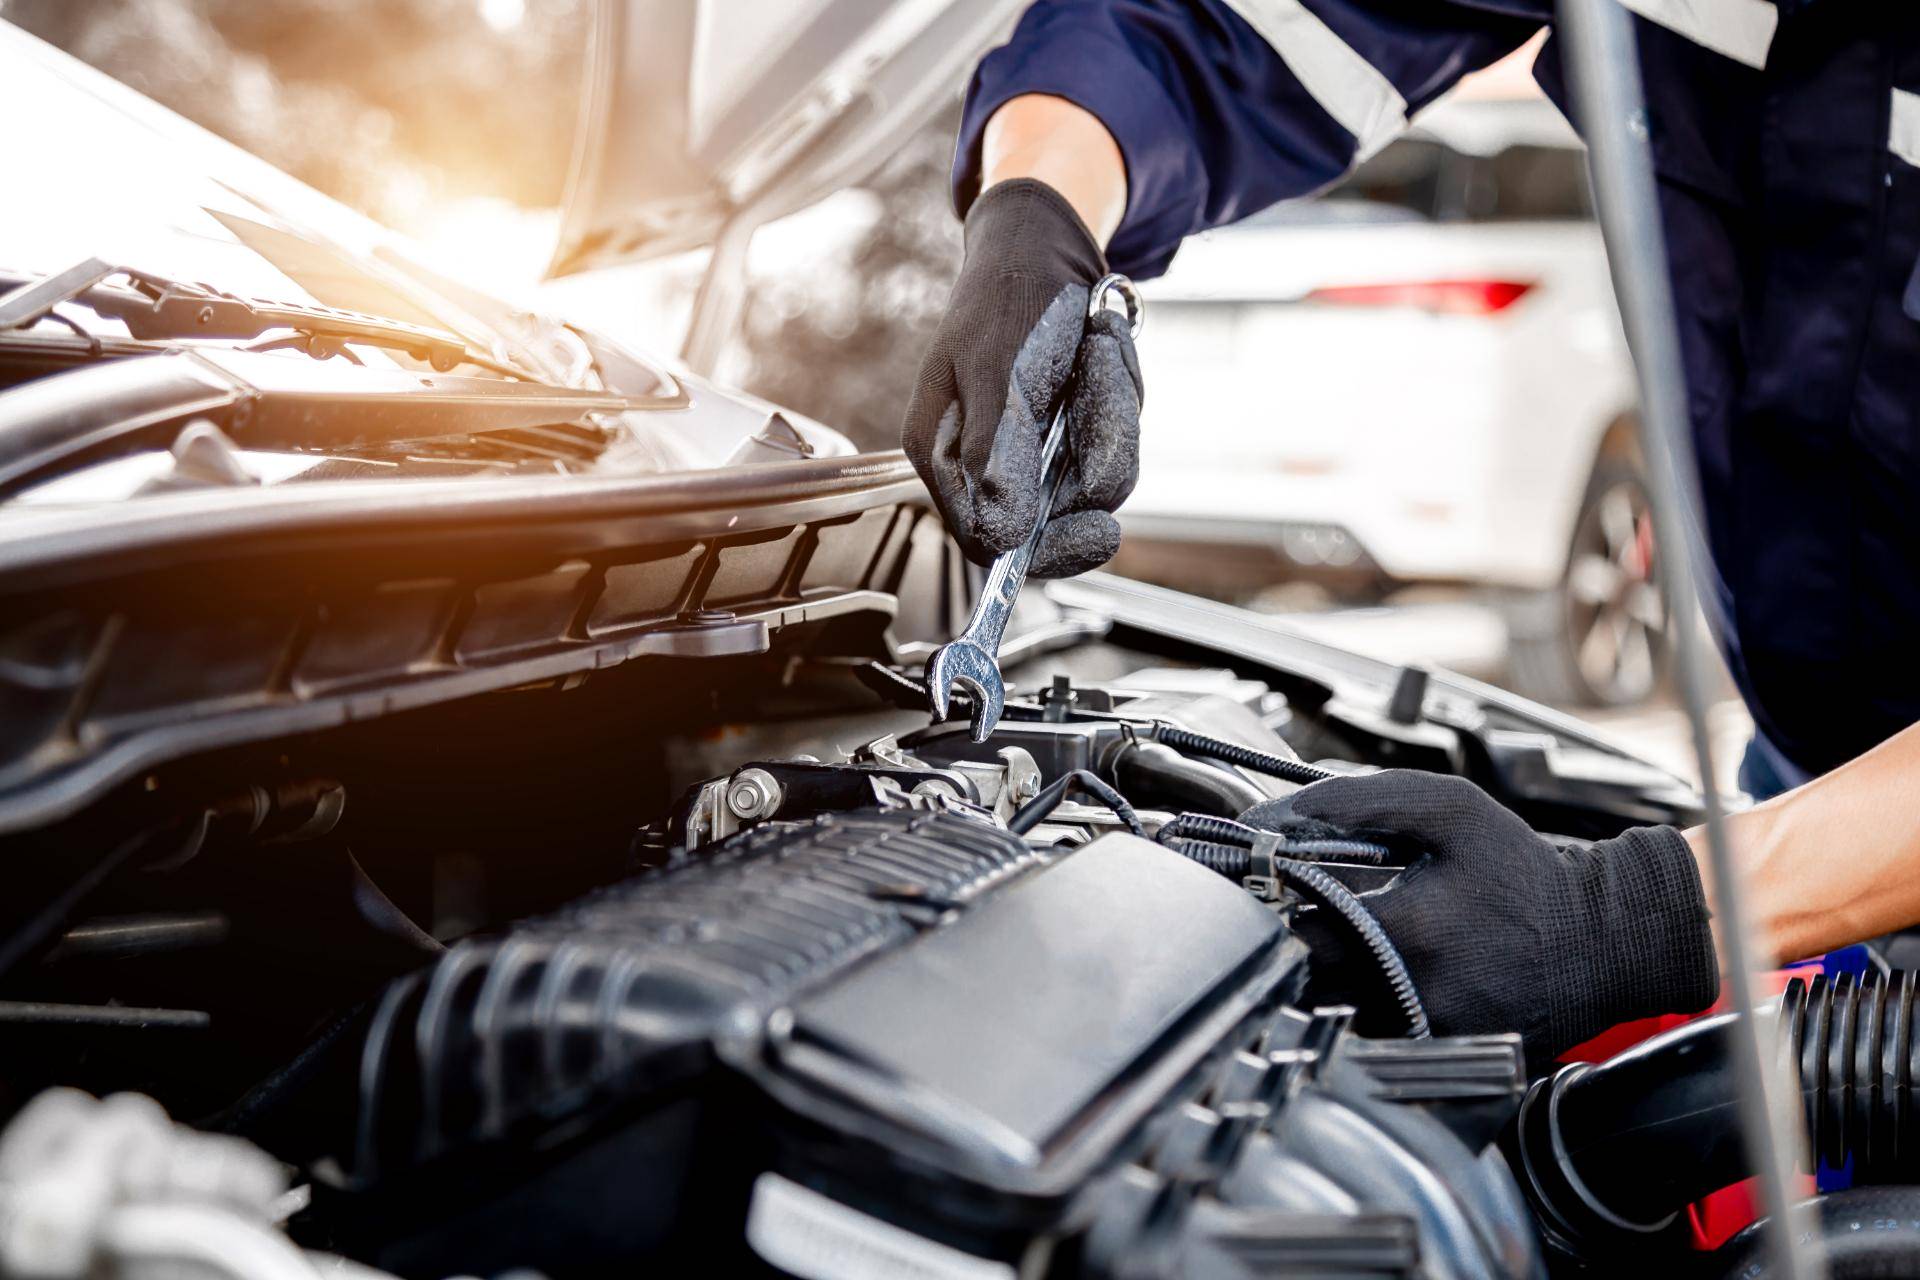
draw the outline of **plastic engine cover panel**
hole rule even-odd
[[[1140,838],[1110,834],[972,906],[955,922],[805,998],[795,1007],[795,1031],[828,1049],[946,1100],[1025,1140],[1037,1154],[1198,1008],[1215,1003],[1220,986],[1270,950],[1284,932],[1275,914],[1217,874]]]

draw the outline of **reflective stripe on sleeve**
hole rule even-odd
[[[1356,161],[1367,159],[1407,128],[1407,103],[1391,81],[1298,0],[1225,0],[1272,48],[1325,111],[1358,141]]]
[[[1909,164],[1920,166],[1920,93],[1895,88],[1893,92],[1888,145],[1893,154]]]
[[[1711,50],[1757,69],[1764,68],[1778,23],[1778,9],[1768,0],[1621,0],[1628,9]]]

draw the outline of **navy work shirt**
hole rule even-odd
[[[1821,773],[1920,719],[1920,204],[1920,3],[1854,0],[1624,0],[1636,14],[1710,548],[1728,660],[1764,735],[1800,771]],[[1021,93],[1055,94],[1090,110],[1115,136],[1128,168],[1129,207],[1108,251],[1114,268],[1143,278],[1164,271],[1183,237],[1329,185],[1388,141],[1457,79],[1520,46],[1552,18],[1552,0],[1040,0],[977,70],[968,98],[953,180],[962,212],[979,189],[981,132],[996,107]],[[1559,61],[1551,41],[1537,66],[1543,85],[1560,99]]]

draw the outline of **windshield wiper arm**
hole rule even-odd
[[[61,271],[26,281],[0,276],[0,331],[25,327],[48,315],[58,303],[78,301],[97,313],[120,320],[136,340],[160,340],[201,338],[247,340],[275,330],[293,330],[304,337],[303,350],[319,359],[338,354],[344,344],[353,343],[401,351],[445,373],[465,363],[518,379],[526,374],[473,351],[456,335],[424,326],[316,304],[282,303],[244,298],[200,284],[176,281],[93,257]],[[102,282],[113,276],[125,276],[131,288],[105,287]]]

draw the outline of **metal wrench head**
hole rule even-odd
[[[938,720],[947,720],[950,704],[950,690],[957,682],[974,701],[969,735],[974,743],[985,742],[997,725],[1004,707],[1004,686],[996,657],[970,639],[961,637],[935,650],[926,664],[925,677],[934,716]]]

